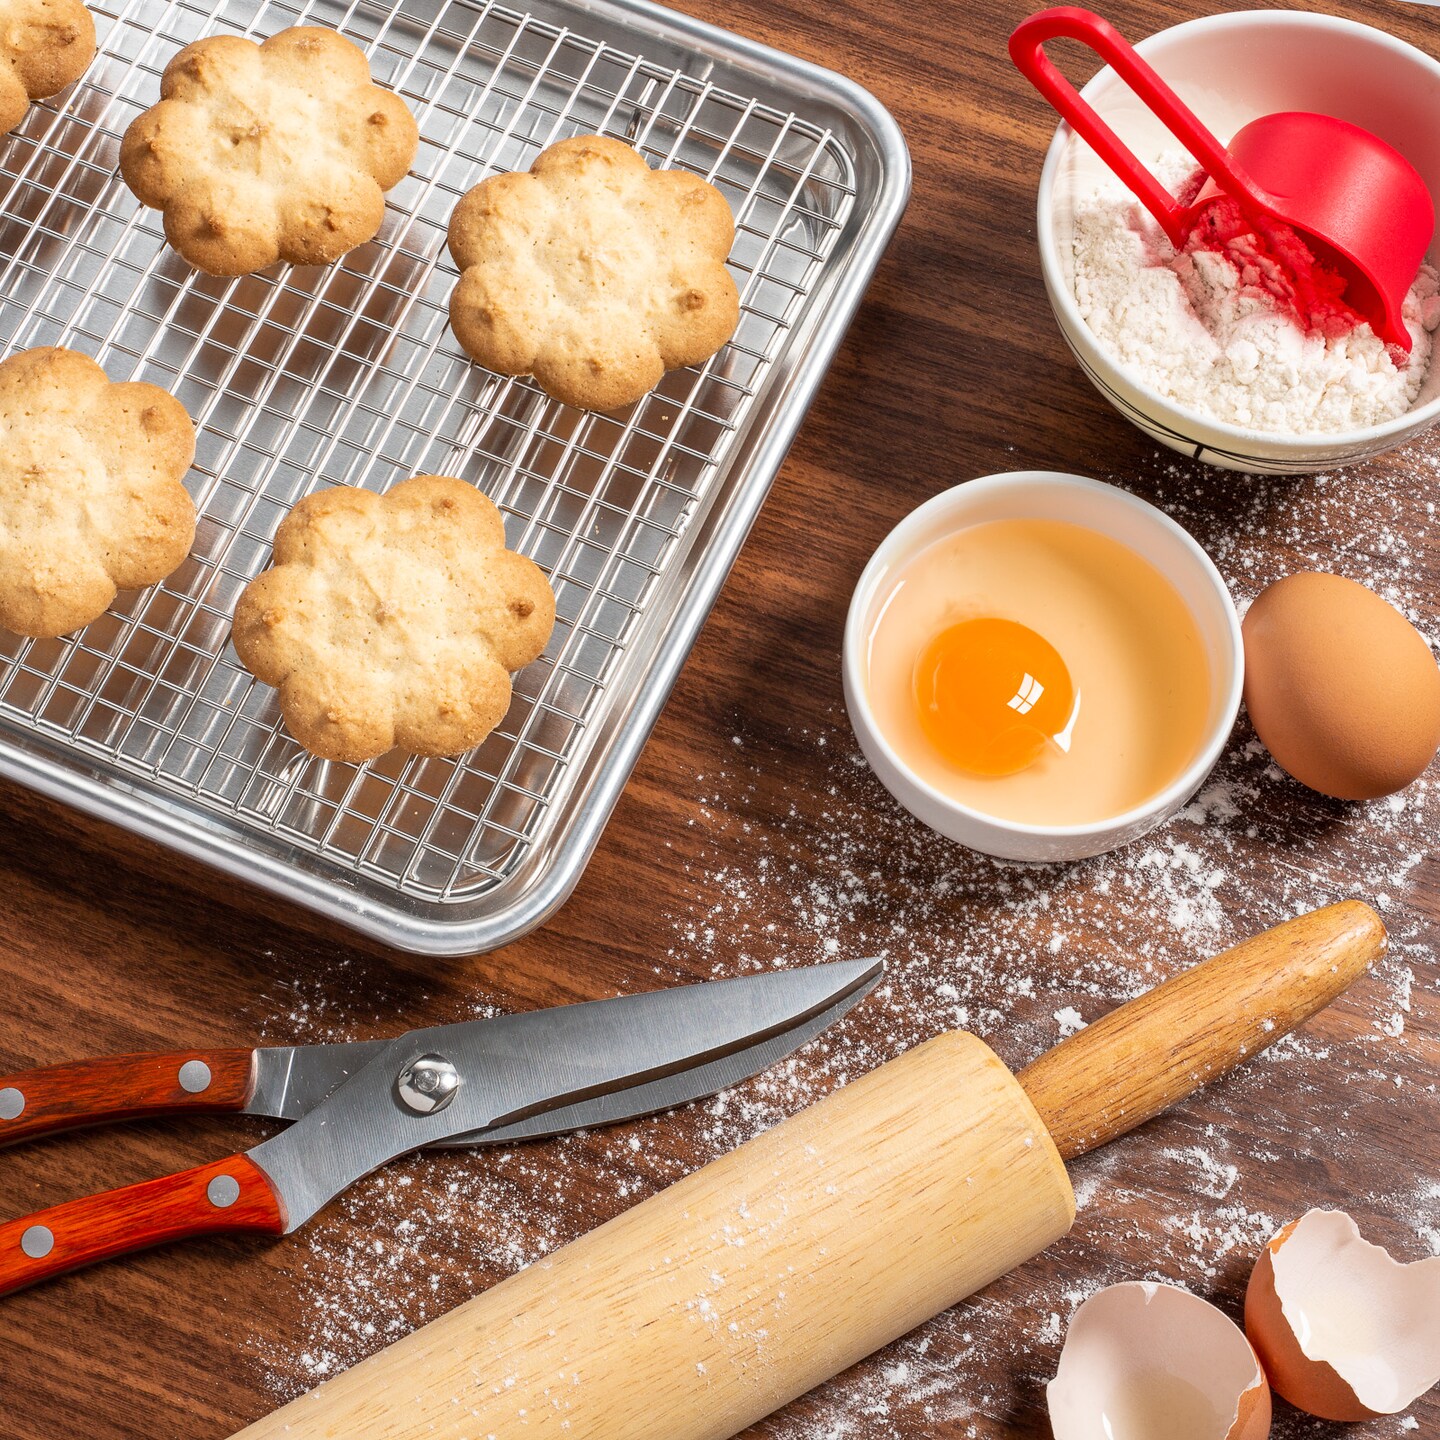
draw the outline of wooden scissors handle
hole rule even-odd
[[[218,1233],[247,1231],[276,1235],[285,1233],[286,1223],[282,1205],[261,1169],[243,1154],[177,1174],[62,1204],[0,1226],[0,1296],[106,1259],[177,1240]]]
[[[102,1123],[185,1113],[235,1112],[243,1109],[256,1085],[254,1050],[226,1049],[130,1054],[63,1064],[0,1077],[0,1147],[59,1131]]]

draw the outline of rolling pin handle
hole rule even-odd
[[[1328,1005],[1386,951],[1387,935],[1381,918],[1367,905],[1352,899],[1291,919],[1175,977],[1074,1034],[1021,1071],[1018,1077],[1066,1160],[1085,1154],[1132,1130],[1281,1038]]]

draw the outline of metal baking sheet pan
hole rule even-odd
[[[442,955],[494,948],[541,922],[572,890],[776,473],[908,198],[909,160],[897,125],[867,93],[838,76],[639,0],[540,3],[524,11],[470,0],[401,0],[401,4],[104,0],[95,10],[101,50],[83,80],[0,142],[0,331],[8,350],[59,343],[94,356],[114,380],[145,379],[177,394],[198,426],[199,449],[189,482],[202,517],[192,556],[165,584],[123,597],[84,632],[54,641],[0,635],[0,771],[405,949]],[[380,490],[427,471],[472,481],[502,508],[509,542],[546,569],[560,613],[546,656],[518,676],[511,711],[484,745],[457,760],[390,756],[360,768],[316,760],[286,735],[272,691],[251,679],[228,644],[232,610],[243,585],[267,564],[275,527],[300,496],[338,482]],[[743,298],[736,338],[702,369],[675,372],[629,412],[585,414],[469,363],[448,331],[446,305],[456,276],[444,245],[453,204],[485,175],[525,167],[555,139],[593,131],[634,143],[652,165],[692,168],[723,190],[738,220],[731,266]],[[376,79],[399,90],[418,116],[422,141],[412,173],[391,193],[381,235],[332,267],[281,267],[233,280],[199,275],[165,245],[158,215],[140,207],[118,176],[119,141],[132,118],[157,101],[161,69],[182,45],[217,32],[263,37],[302,23],[332,25],[366,49]]]

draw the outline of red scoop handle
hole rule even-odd
[[[1248,207],[1268,213],[1271,207],[1257,185],[1235,165],[1226,148],[1202,123],[1108,20],[1080,7],[1064,6],[1044,10],[1021,22],[1009,39],[1009,54],[1019,70],[1084,139],[1148,209],[1177,248],[1184,244],[1188,229],[1186,211],[1086,101],[1044,53],[1045,42],[1062,38],[1080,41],[1106,61],[1192,155],[1215,183]]]
[[[283,1235],[286,1223],[283,1207],[263,1172],[247,1156],[236,1156],[175,1175],[76,1200],[0,1225],[0,1297],[62,1274],[120,1255],[185,1238],[236,1231]]]

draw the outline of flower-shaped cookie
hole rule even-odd
[[[41,348],[18,353],[0,363],[0,627],[29,636],[52,637],[73,632],[102,615],[118,591],[155,584],[175,570],[188,554],[195,531],[195,509],[181,481],[195,453],[194,428],[179,401],[147,382],[112,383],[94,360],[64,348]]]
[[[94,22],[82,0],[4,0],[0,5],[0,133],[8,133],[21,122],[32,100],[50,97],[79,78],[94,57],[97,43]]]
[[[554,144],[538,157],[529,172],[493,176],[471,189],[458,204],[449,227],[449,249],[462,274],[449,306],[452,326],[461,345],[476,361],[504,375],[531,374],[548,394],[584,409],[609,410],[633,403],[654,387],[667,370],[699,363],[716,353],[733,335],[740,314],[737,290],[724,265],[735,234],[730,208],[719,191],[692,173],[672,170],[651,171],[636,151],[614,139],[583,135]]]
[[[510,674],[537,659],[548,642],[555,616],[554,595],[535,563],[506,549],[503,523],[496,507],[471,486],[454,477],[422,476],[401,483],[383,496],[345,486],[322,491],[302,499],[279,526],[274,545],[274,566],[249,583],[237,607],[232,640],[243,664],[262,682],[277,687],[286,725],[301,744],[322,758],[359,763],[397,748],[424,755],[456,755],[480,743],[502,719],[511,701]]]
[[[121,147],[123,178],[143,204],[163,211],[166,238],[186,260],[213,275],[240,275],[282,260],[295,264],[323,264],[374,237],[384,218],[384,191],[399,183],[413,161],[419,140],[416,122],[400,96],[372,82],[365,53],[333,30],[298,26],[280,32],[260,45],[241,37],[219,36],[195,42],[174,55],[161,78],[161,101],[130,124]]]

